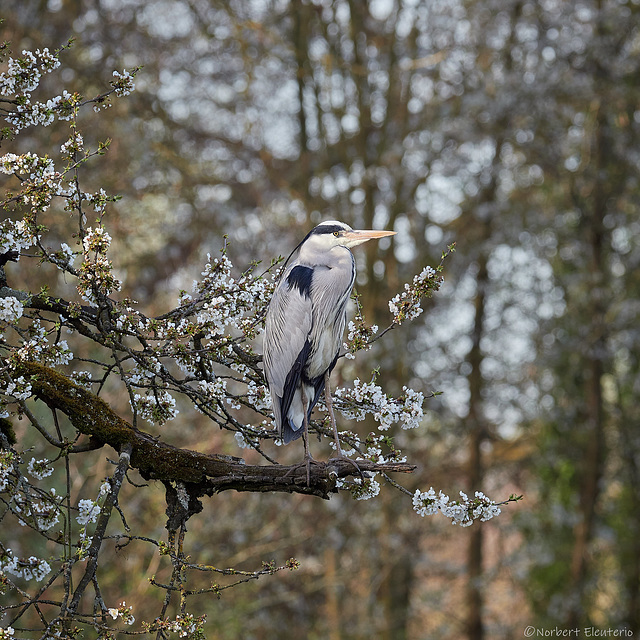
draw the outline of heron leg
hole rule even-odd
[[[349,461],[355,468],[361,477],[364,479],[364,475],[357,463],[346,456],[343,451],[340,444],[336,420],[333,408],[330,386],[330,375],[328,371],[324,376],[325,382],[325,401],[329,414],[334,436],[336,447],[337,457]]]
[[[310,467],[311,463],[316,463],[316,462],[311,455],[309,450],[308,421],[308,400],[303,391],[302,401],[303,405],[303,428],[302,436],[304,444],[304,461],[293,466],[285,475],[285,477],[297,469],[304,465],[306,468],[306,472],[307,486],[310,486]]]
[[[304,458],[306,466],[307,486],[310,486],[310,465],[313,460],[309,450],[308,419],[308,400],[303,390],[303,437],[305,453]]]
[[[340,444],[336,421],[334,413],[330,387],[330,376],[328,372],[324,375],[325,385],[325,401],[329,414],[334,436],[338,457],[346,457],[343,452]]]

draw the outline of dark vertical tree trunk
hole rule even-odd
[[[482,444],[487,435],[487,431],[484,421],[482,407],[482,393],[483,383],[481,367],[483,357],[481,343],[484,332],[486,293],[488,283],[487,260],[486,253],[482,252],[478,260],[478,271],[476,280],[475,313],[471,350],[469,354],[471,369],[468,379],[470,390],[469,412],[467,420],[469,431],[468,489],[472,492],[481,488],[484,474],[482,458]],[[483,566],[483,527],[476,525],[469,530],[467,553],[467,566],[468,578],[466,586],[467,617],[466,624],[466,632],[469,640],[484,640],[482,581]],[[490,226],[488,222],[484,224],[486,237],[490,232]]]
[[[385,630],[384,640],[407,640],[408,633],[409,608],[414,580],[414,559],[410,553],[405,552],[400,554],[392,565],[385,585],[387,592],[385,600],[387,626]]]
[[[590,295],[588,304],[589,320],[585,358],[584,398],[586,417],[584,426],[587,436],[583,466],[580,480],[579,507],[580,519],[574,528],[574,544],[570,570],[572,598],[568,615],[568,626],[572,628],[587,622],[583,614],[584,592],[589,566],[588,546],[593,536],[596,505],[600,491],[599,486],[605,458],[604,417],[602,386],[607,350],[606,323],[605,318],[606,306],[606,267],[603,256],[603,247],[605,232],[604,219],[609,190],[598,176],[595,180],[592,197],[588,201],[580,200],[587,237],[587,245],[589,252],[589,287]],[[606,131],[607,123],[602,109],[598,108],[595,124],[594,141],[594,160],[596,167],[604,171],[607,164],[609,152]]]

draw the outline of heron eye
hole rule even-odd
[[[334,233],[333,231],[333,235],[336,237],[339,237],[340,236],[340,232],[339,231],[335,231]]]

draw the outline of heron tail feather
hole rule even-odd
[[[284,444],[288,444],[293,441],[299,438],[303,435],[303,427],[297,427],[290,418],[283,420],[282,429],[282,437]]]

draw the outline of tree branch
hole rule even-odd
[[[120,454],[120,458],[112,479],[110,491],[103,507],[89,548],[87,553],[88,557],[87,568],[74,593],[68,612],[73,616],[76,612],[85,589],[94,578],[98,564],[98,556],[106,531],[113,507],[117,504],[117,497],[129,465],[131,449],[131,445],[126,445]]]
[[[112,447],[120,453],[131,446],[131,467],[136,468],[145,479],[161,480],[166,488],[176,485],[170,492],[177,495],[174,505],[181,504],[185,512],[179,516],[174,514],[169,517],[188,517],[199,511],[198,498],[227,490],[262,492],[274,491],[312,495],[328,499],[330,494],[337,492],[336,480],[354,475],[354,465],[347,460],[331,459],[327,462],[316,462],[311,465],[308,485],[306,481],[306,467],[298,465],[246,465],[242,458],[218,454],[209,455],[172,446],[134,427],[115,413],[106,402],[74,383],[61,373],[37,363],[20,363],[15,373],[29,377],[34,395],[51,407],[63,412],[78,431]],[[362,472],[413,472],[417,466],[404,463],[379,464],[369,461],[359,460],[357,464]]]

